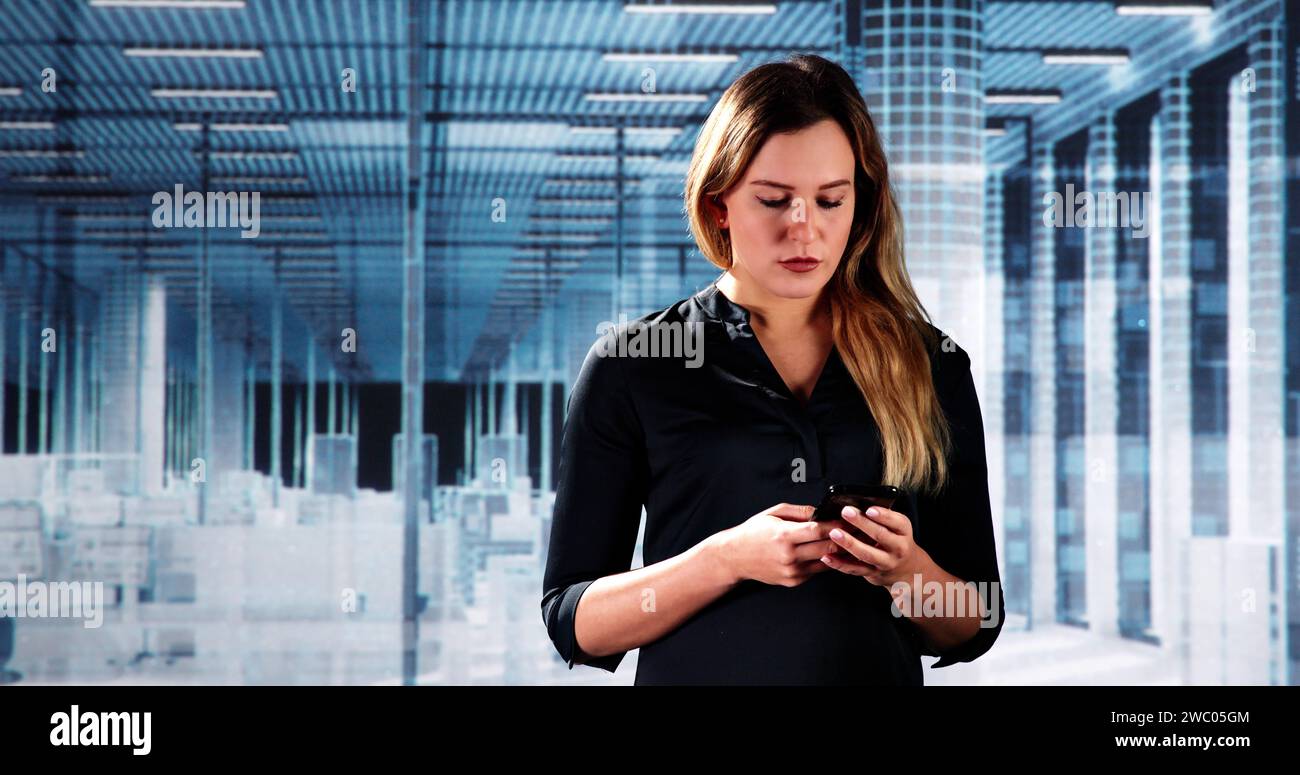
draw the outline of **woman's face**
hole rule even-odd
[[[739,184],[721,197],[723,208],[715,213],[729,232],[733,259],[731,273],[755,293],[783,298],[805,298],[816,295],[833,276],[847,246],[855,209],[855,158],[848,137],[835,121],[828,119],[796,132],[771,135],[759,150]]]

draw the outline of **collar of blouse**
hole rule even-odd
[[[714,321],[724,323],[733,334],[752,335],[749,310],[735,303],[719,290],[716,280],[692,296],[693,300],[705,317]]]

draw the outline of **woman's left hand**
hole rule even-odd
[[[888,588],[898,581],[912,583],[914,574],[920,573],[928,561],[928,554],[914,542],[911,522],[904,514],[874,505],[868,509],[866,514],[853,507],[844,507],[842,516],[846,522],[861,531],[874,545],[839,529],[832,530],[829,537],[840,549],[824,556],[822,560],[832,569],[851,575],[861,576],[871,583]]]

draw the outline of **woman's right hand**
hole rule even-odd
[[[812,520],[815,506],[781,503],[754,515],[744,522],[714,535],[721,560],[734,582],[753,579],[767,584],[789,587],[798,586],[815,574],[829,569],[820,557],[836,550],[837,545],[829,539],[829,533],[841,520],[818,522]]]

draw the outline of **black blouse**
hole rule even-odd
[[[881,437],[871,414],[834,346],[806,406],[790,393],[749,326],[750,311],[726,298],[714,281],[696,295],[615,329],[632,337],[636,325],[699,324],[702,357],[620,357],[617,350],[604,358],[593,344],[572,387],[563,432],[541,607],[550,638],[571,669],[576,662],[614,671],[627,652],[592,659],[578,650],[574,633],[575,612],[581,595],[596,578],[629,571],[644,505],[646,518],[642,557],[646,566],[671,557],[777,503],[817,504],[829,483],[878,483],[882,472]],[[992,647],[1004,620],[1002,585],[981,588],[997,590],[996,624],[942,655],[926,649],[913,622],[893,615],[888,590],[829,568],[794,588],[744,580],[673,631],[640,648],[636,684],[924,684],[920,655],[941,656],[933,668],[973,660]],[[893,507],[913,520],[915,540],[942,569],[965,581],[1000,582],[991,517],[982,420],[966,352],[955,346],[931,354],[936,390],[953,432],[949,484],[938,498],[909,493]]]

